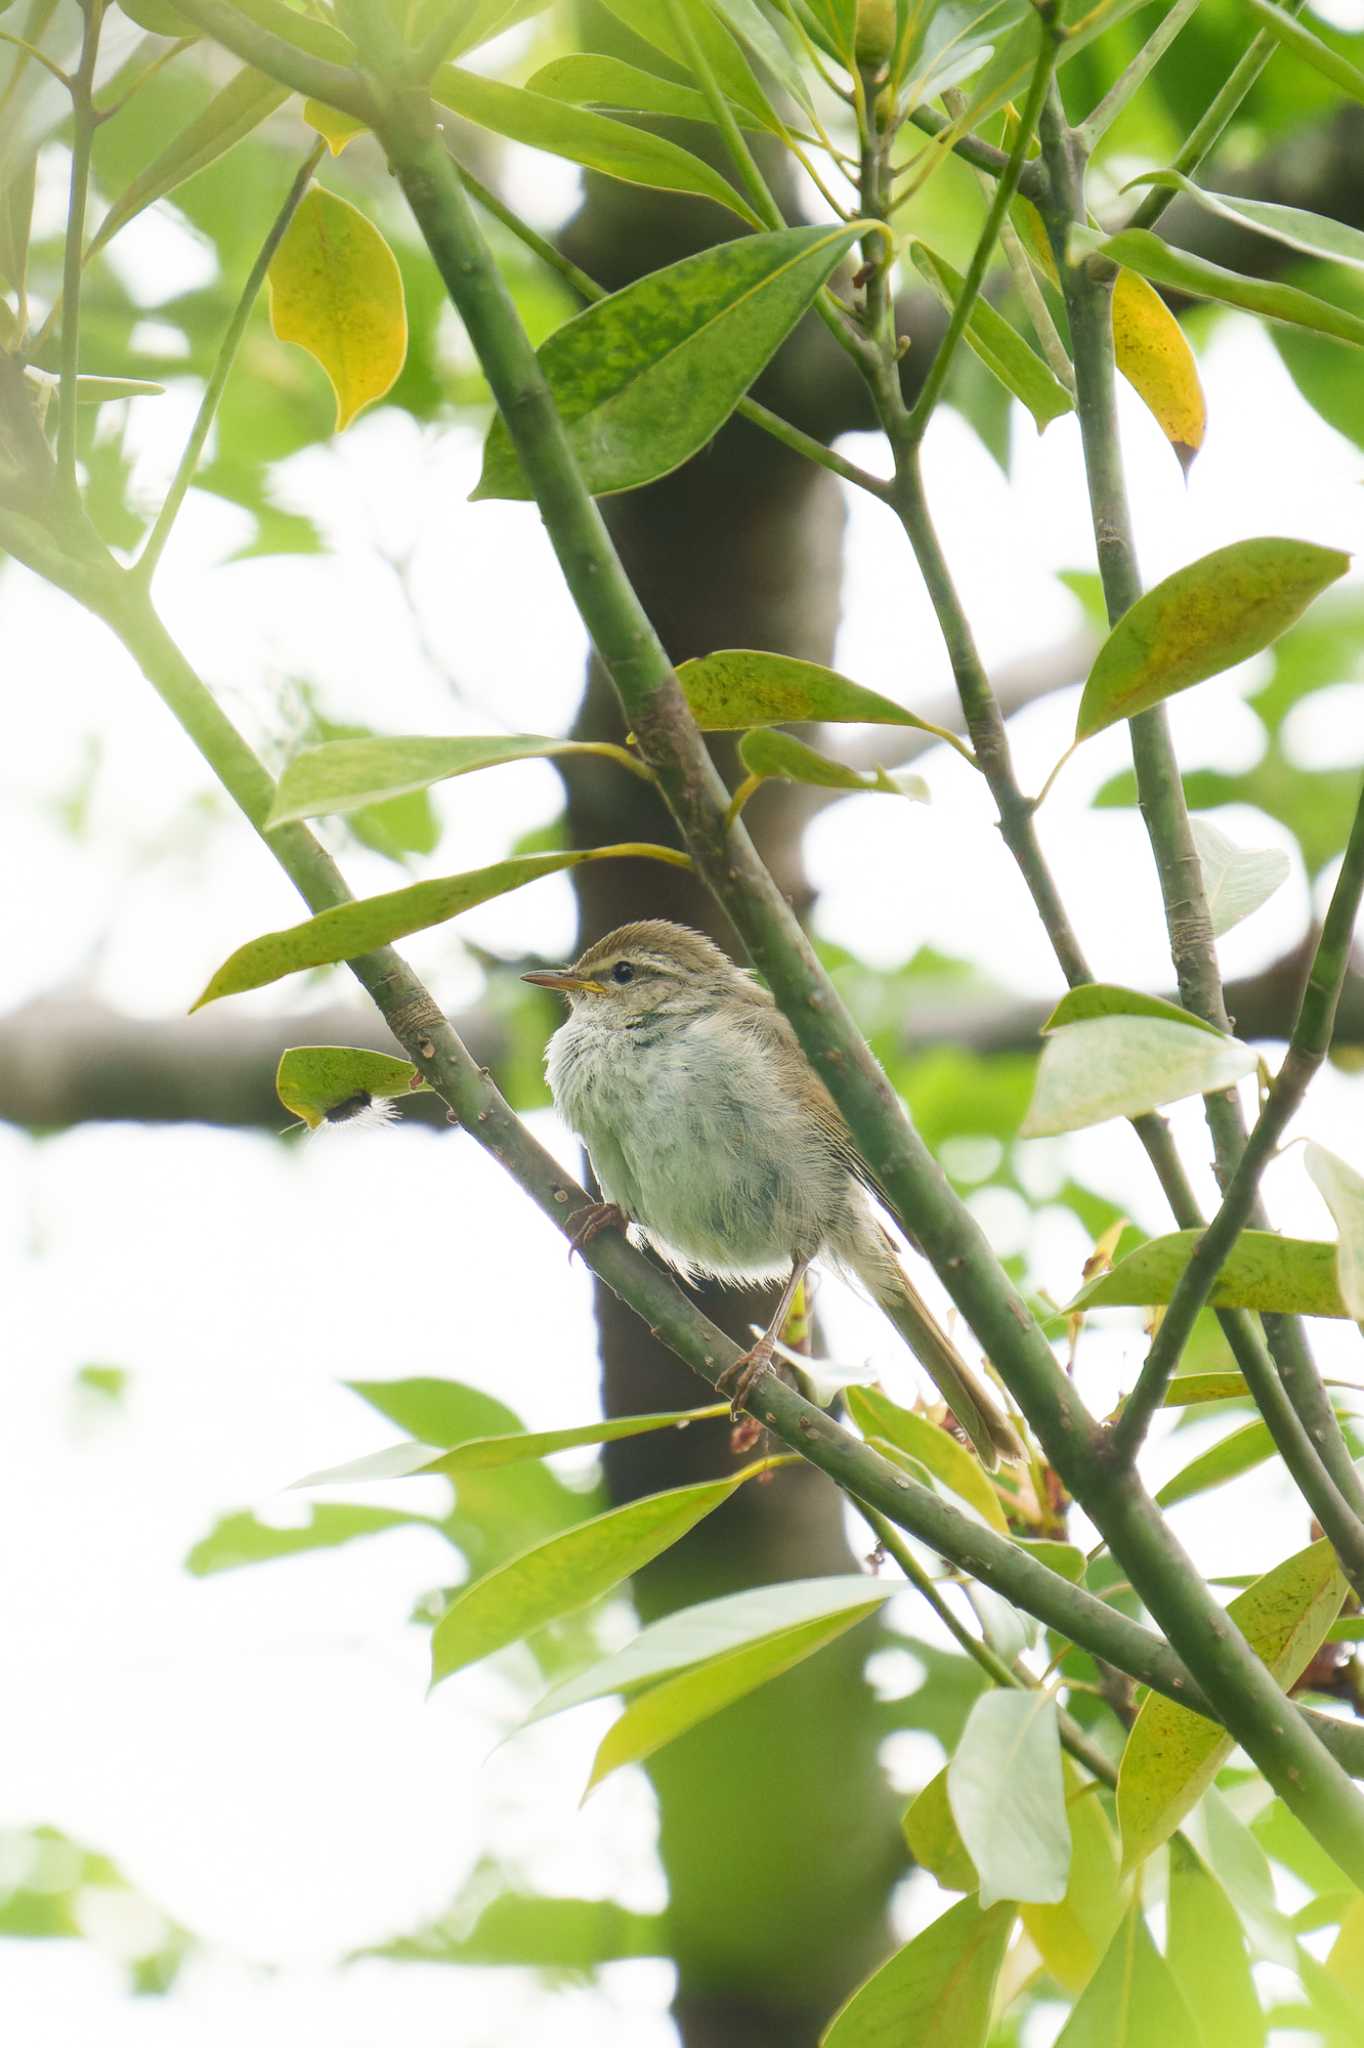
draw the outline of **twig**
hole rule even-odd
[[[1115,120],[1196,11],[1201,0],[1177,0],[1157,25],[1141,50],[1137,52],[1090,114],[1074,131],[1087,154]]]
[[[105,0],[84,0],[81,49],[76,71],[67,82],[72,99],[73,133],[63,264],[63,307],[60,346],[60,381],[57,438],[57,487],[64,511],[69,515],[80,507],[77,474],[77,381],[79,366],[80,298],[92,142],[97,120],[92,91]]]

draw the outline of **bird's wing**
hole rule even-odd
[[[756,1007],[752,1025],[760,1034],[769,1038],[775,1051],[778,1045],[794,1051],[812,1075],[815,1083],[808,1106],[810,1118],[830,1152],[888,1210],[891,1206],[875,1176],[860,1155],[844,1117],[821,1080],[813,1072],[788,1019],[775,1006],[765,990],[761,992],[767,998],[761,1008]]]

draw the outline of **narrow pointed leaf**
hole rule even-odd
[[[740,743],[738,752],[746,769],[755,776],[857,793],[886,793],[925,803],[932,801],[927,784],[921,776],[910,774],[894,777],[879,767],[864,772],[822,754],[792,735],[768,727],[750,731]]]
[[[1040,1029],[1045,1035],[1062,1027],[1100,1017],[1121,1016],[1156,1018],[1202,1030],[1217,1038],[1225,1036],[1204,1019],[1166,1000],[1115,984],[1085,983],[1069,991],[1059,1002]]]
[[[1101,649],[1085,686],[1077,723],[1076,740],[1084,739],[1250,657],[1267,646],[1299,618],[1316,595],[1346,572],[1350,558],[1340,551],[1293,539],[1256,538],[1219,549],[1171,575],[1144,595],[1122,616]]]
[[[1036,351],[987,300],[978,299],[967,321],[964,337],[970,348],[1011,395],[1018,399],[1031,413],[1039,430],[1074,408],[1074,396],[1062,385]],[[963,276],[919,241],[911,247],[914,264],[950,313],[965,285]]]
[[[976,1701],[948,1768],[948,1797],[961,1839],[980,1877],[980,1903],[986,1908],[1003,1899],[1056,1905],[1066,1894],[1071,1852],[1055,1700],[1040,1691],[1000,1689],[987,1692]]]
[[[432,1684],[605,1595],[673,1544],[730,1496],[752,1474],[749,1468],[730,1477],[643,1497],[567,1530],[509,1560],[459,1592],[436,1625],[432,1641]]]
[[[1364,1321],[1364,1178],[1355,1169],[1317,1143],[1309,1142],[1305,1148],[1306,1169],[1327,1204],[1337,1228],[1336,1275],[1339,1292],[1346,1313],[1356,1321]]]
[[[494,1470],[530,1459],[542,1458],[566,1449],[615,1441],[665,1429],[684,1429],[695,1423],[718,1418],[729,1414],[729,1404],[721,1403],[693,1409],[600,1419],[583,1425],[555,1430],[473,1438],[443,1453],[435,1454],[426,1470],[456,1478],[473,1470]]]
[[[682,663],[677,675],[695,720],[703,731],[735,730],[764,725],[802,722],[890,724],[931,731],[937,730],[905,708],[827,668],[797,658],[756,650],[726,649]]]
[[[690,24],[709,68],[725,97],[776,133],[781,125],[741,49],[721,19],[703,1],[689,8]],[[670,9],[655,0],[603,0],[609,10],[648,45],[665,55],[689,75],[692,68],[688,51],[678,37]]]
[[[937,1425],[897,1404],[873,1387],[852,1387],[847,1396],[849,1412],[865,1435],[882,1437],[909,1453],[961,1498],[967,1501],[988,1525],[1007,1535],[1008,1526],[997,1492],[975,1455]]]
[[[814,104],[806,79],[799,46],[781,15],[766,13],[758,0],[711,0],[711,4],[737,37],[790,98],[808,114],[814,114]]]
[[[1201,187],[1175,169],[1147,173],[1128,182],[1132,184],[1155,184],[1181,192],[1208,212],[1237,226],[1257,231],[1305,255],[1364,270],[1364,233],[1339,221],[1291,206],[1216,193]]]
[[[439,1524],[428,1517],[397,1510],[328,1503],[314,1505],[304,1526],[280,1528],[267,1525],[247,1511],[223,1517],[187,1554],[184,1568],[197,1577],[339,1546],[366,1537],[419,1524],[439,1530]]]
[[[667,474],[700,450],[725,421],[861,232],[857,225],[789,229],[719,244],[653,273],[592,305],[549,337],[537,353],[589,488],[600,495],[630,489]],[[476,498],[531,496],[505,423],[498,416],[489,432]]]
[[[76,402],[81,405],[98,405],[118,400],[163,394],[166,387],[159,383],[137,379],[82,375],[76,379]]]
[[[342,813],[426,788],[439,781],[507,763],[574,753],[601,753],[600,745],[537,735],[494,735],[490,736],[374,737],[340,739],[306,749],[285,766],[268,822],[270,827],[297,820]]]
[[[1249,1391],[1242,1375],[1235,1371],[1216,1371],[1204,1373],[1179,1374],[1166,1391],[1162,1405],[1169,1407],[1195,1406],[1230,1399],[1247,1399]]]
[[[276,336],[303,347],[320,364],[332,386],[336,401],[336,431],[341,431],[367,405],[383,397],[397,379],[407,354],[407,321],[401,275],[389,245],[361,211],[333,193],[316,186],[303,196],[268,267],[270,318]]]
[[[449,1379],[411,1378],[397,1380],[344,1382],[348,1388],[384,1418],[428,1444],[449,1448],[475,1438],[510,1432],[520,1427],[516,1412],[482,1390]]]
[[[1334,50],[1283,8],[1266,0],[1249,0],[1250,9],[1262,26],[1275,36],[1284,46],[1358,101],[1364,104],[1364,73],[1342,53]]]
[[[979,1889],[979,1877],[957,1827],[948,1795],[948,1768],[946,1764],[915,1797],[902,1818],[902,1832],[917,1865],[931,1873],[945,1890],[972,1893]]]
[[[1340,1317],[1348,1313],[1340,1295],[1335,1272],[1335,1247],[1330,1243],[1281,1237],[1277,1233],[1251,1230],[1242,1232],[1222,1268],[1210,1300],[1213,1307],[1243,1307],[1261,1311]],[[1168,1303],[1202,1233],[1191,1230],[1167,1234],[1141,1246],[1083,1287],[1066,1309],[1068,1313],[1104,1306],[1155,1306]]]
[[[596,106],[714,123],[709,104],[700,90],[668,80],[613,57],[577,53],[559,58],[541,68],[527,82],[527,90],[575,106]],[[741,126],[759,126],[742,108],[732,109]]]
[[[1013,1906],[1004,1902],[984,1911],[973,1897],[957,1903],[880,1967],[837,2013],[821,2040],[820,2048],[908,2048],[908,2044],[942,2044],[942,2048],[983,2048],[988,2032],[995,1988],[1016,1915]]]
[[[1077,1996],[1094,1976],[1122,1915],[1124,1900],[1118,1840],[1092,1780],[1084,1780],[1068,1758],[1062,1758],[1067,1814],[1071,1840],[1071,1859],[1065,1896],[1055,1904],[1028,1903],[1021,1906],[1022,1922],[1053,1978],[1066,1992]]]
[[[1199,858],[1214,936],[1221,936],[1262,906],[1289,877],[1293,866],[1287,854],[1278,849],[1247,850],[1239,847],[1205,818],[1196,817],[1189,820]]]
[[[1192,2047],[1199,2040],[1194,2022],[1170,1969],[1157,1950],[1142,1918],[1139,1900],[1133,1900],[1114,1935],[1100,1965],[1056,2040],[1056,2048],[1159,2048]]]
[[[1122,268],[1115,279],[1112,304],[1115,363],[1154,416],[1186,472],[1203,444],[1206,428],[1206,404],[1194,352],[1180,324],[1153,286],[1131,269]]]
[[[284,1108],[313,1130],[326,1120],[343,1121],[332,1113],[349,1105],[360,1106],[359,1098],[389,1098],[430,1089],[417,1068],[406,1060],[361,1048],[320,1046],[291,1048],[282,1055],[276,1074],[276,1092]]]
[[[434,1446],[419,1442],[408,1442],[386,1447],[381,1451],[307,1474],[291,1483],[291,1490],[322,1485],[380,1482],[424,1473],[443,1454]]]
[[[1044,1043],[1032,1097],[1020,1134],[1025,1137],[1050,1135],[1101,1123],[1117,1116],[1134,1116],[1186,1097],[1226,1088],[1256,1069],[1256,1054],[1238,1040],[1162,1017],[1114,1015],[1073,1023],[1051,1033]]]
[[[600,1743],[591,1769],[587,1791],[624,1764],[641,1761],[701,1722],[808,1658],[875,1610],[880,1603],[874,1597],[862,1607],[809,1620],[709,1660],[654,1687],[628,1705]]]
[[[1156,1500],[1161,1507],[1169,1507],[1207,1492],[1258,1467],[1275,1454],[1275,1443],[1264,1422],[1256,1420],[1230,1432],[1188,1463],[1157,1491]]]
[[[883,1603],[901,1589],[892,1581],[873,1580],[864,1575],[846,1574],[779,1583],[713,1599],[682,1610],[649,1625],[627,1645],[556,1687],[539,1702],[529,1720],[537,1721],[593,1700],[619,1693],[627,1696],[648,1684],[770,1636],[828,1616],[859,1613],[869,1604]]]
[[[432,98],[475,125],[626,182],[708,198],[756,226],[760,225],[750,206],[727,180],[705,162],[666,138],[600,114],[445,63],[437,71],[431,83]]]
[[[428,928],[538,878],[600,858],[646,857],[686,866],[686,860],[671,849],[628,843],[618,846],[550,854],[517,856],[468,873],[424,881],[400,890],[338,906],[290,928],[265,934],[237,949],[211,979],[194,1008],[227,995],[263,986],[303,969],[356,958],[414,932]]]
[[[1364,319],[1285,282],[1253,279],[1172,246],[1148,230],[1128,229],[1107,237],[1095,229],[1071,228],[1068,246],[1073,260],[1095,253],[1126,267],[1157,284],[1359,346],[1364,344]]]
[[[1170,1842],[1167,1962],[1200,2031],[1201,2048],[1261,2048],[1265,2038],[1265,2020],[1256,1993],[1239,1916],[1219,1883],[1184,1837],[1177,1834]]]
[[[1169,1838],[1211,1784],[1234,1745],[1233,1737],[1206,1719],[1153,1693],[1146,1698],[1127,1738],[1120,1767],[1117,1800],[1125,1869],[1133,1869]],[[1329,1542],[1322,1540],[1284,1561],[1232,1600],[1226,1612],[1285,1691],[1300,1677],[1339,1612],[1347,1586]]]

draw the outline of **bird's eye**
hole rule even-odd
[[[622,960],[616,963],[611,971],[613,981],[620,985],[628,984],[634,977],[634,969],[630,962]]]

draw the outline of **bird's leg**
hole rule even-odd
[[[785,1324],[798,1290],[811,1263],[809,1259],[793,1258],[792,1270],[785,1283],[775,1311],[766,1329],[749,1351],[723,1370],[716,1380],[717,1390],[731,1395],[731,1411],[736,1420],[757,1377],[771,1366],[776,1341]]]
[[[583,1251],[602,1230],[610,1228],[626,1229],[630,1220],[615,1202],[591,1202],[573,1211],[567,1219],[569,1243],[568,1256],[570,1264],[575,1253]]]

